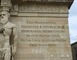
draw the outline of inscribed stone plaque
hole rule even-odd
[[[11,20],[13,22],[16,24],[17,24],[18,31],[19,33],[18,32],[19,36],[19,41],[18,46],[17,53],[15,57],[15,60],[72,60],[71,55],[71,49],[69,40],[70,40],[69,36],[68,25],[68,20],[65,14],[64,16],[64,13],[67,13],[67,7],[63,6],[64,8],[61,9],[60,7],[63,7],[61,6],[59,4],[59,8],[53,6],[52,7],[54,7],[54,8],[52,12],[52,10],[49,9],[48,11],[47,8],[48,8],[51,6],[46,5],[43,7],[45,5],[41,5],[43,6],[39,5],[35,4],[37,5],[32,5],[32,7],[30,6],[29,5],[19,6],[19,10],[18,17],[12,17]],[[54,9],[58,9],[57,10],[57,11],[56,13],[52,13],[54,11],[54,12],[55,12]],[[41,7],[45,8],[46,7],[46,9],[42,10],[41,9],[43,8]],[[40,6],[39,9],[39,11],[37,7]],[[31,11],[31,10],[33,8],[35,9]],[[22,7],[24,7],[24,11]],[[25,8],[24,6],[26,6],[26,8]],[[62,10],[60,11],[59,11],[60,9]],[[58,11],[60,12],[58,14]],[[31,7],[30,9],[29,7],[30,7]],[[40,16],[41,15],[43,16]]]
[[[18,38],[20,38],[18,48],[17,55],[15,59],[18,60],[55,60],[59,59],[58,60],[62,59],[64,60],[68,59],[70,60],[72,59],[68,57],[71,57],[71,53],[69,52],[71,52],[70,48],[69,37],[68,31],[67,18],[49,18],[45,17],[47,18],[41,17],[19,17],[17,22],[19,30],[20,37]]]

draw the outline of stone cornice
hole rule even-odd
[[[42,2],[73,2],[75,0],[12,0],[12,2],[22,2],[27,1],[25,2],[30,1]]]
[[[72,4],[74,0],[11,0],[13,4],[20,4],[26,2],[33,2],[46,3],[56,3],[54,4],[59,3],[63,3],[64,5],[64,3],[69,5],[68,6],[69,9]]]
[[[67,6],[67,9],[70,8],[71,5],[71,6],[74,0],[11,0],[13,6],[13,8],[11,9],[12,13],[15,13],[13,15],[17,15],[19,10],[20,11],[20,9],[18,10],[19,5],[23,5],[24,3],[28,3],[29,4],[33,3],[33,4],[37,4],[38,3],[39,4],[45,5],[46,4],[46,5],[51,5],[52,6],[52,5],[55,5],[56,6],[60,4],[61,6]],[[62,12],[62,13],[67,13],[67,10],[61,10],[66,12]],[[52,13],[53,12],[52,9],[51,10],[49,9],[49,12],[51,12]],[[0,11],[2,11],[2,7],[0,7]],[[24,9],[26,13],[26,10]],[[33,12],[34,10],[32,11]],[[58,9],[59,10],[59,8]],[[56,9],[55,9],[57,11]],[[1,1],[0,1],[1,2]],[[59,6],[58,6],[59,7]],[[21,9],[22,10],[22,9]],[[44,10],[44,9],[43,10]],[[48,9],[47,9],[48,10]],[[27,11],[28,12],[28,11]],[[37,12],[38,12],[38,11]]]
[[[70,7],[72,4],[74,0],[11,0],[12,4],[19,4],[25,2],[36,2],[49,3],[67,3],[69,8],[70,8]],[[0,0],[0,4],[1,2],[1,0]]]

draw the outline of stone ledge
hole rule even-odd
[[[11,0],[12,4],[18,4],[26,2],[35,2],[48,3],[56,3],[54,4],[59,3],[65,3],[69,5],[69,7],[68,5],[69,9],[72,4],[74,0]],[[1,0],[0,0],[0,2],[1,4]]]
[[[17,2],[21,1],[19,2],[23,1],[21,2],[27,1],[31,1],[42,2],[73,2],[75,0],[12,0],[12,2]]]
[[[63,3],[68,4],[68,8],[70,8],[74,0],[11,0],[13,4],[20,4],[26,2],[24,3],[29,2],[33,2],[46,3],[56,3],[54,4],[58,3],[62,3],[65,4]]]
[[[49,3],[47,2],[52,3],[54,2],[59,3],[57,2],[66,3],[71,3],[72,4],[74,0],[10,0],[13,2],[11,3],[18,4],[24,2],[38,2]]]
[[[18,16],[22,16],[29,17],[64,17],[68,18],[68,13],[50,13],[52,14],[46,13],[37,13],[39,14],[35,13],[18,13]]]

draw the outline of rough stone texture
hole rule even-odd
[[[26,3],[22,4],[19,4],[18,7],[18,11],[17,16],[19,17],[13,16],[11,18],[11,22],[15,23],[17,26],[17,27],[19,34],[19,41],[17,53],[15,57],[15,60],[72,60],[71,49],[70,45],[70,41],[68,27],[68,9],[67,5],[62,5],[58,4],[60,5],[52,4],[54,5],[49,4],[51,5],[47,4],[40,4],[28,3],[24,4]]]
[[[67,4],[59,3],[58,1],[58,4],[44,3],[28,2],[27,3],[21,2],[23,3],[15,4],[14,4],[12,8],[10,14],[11,12],[11,17],[10,21],[16,24],[17,26],[19,38],[18,45],[17,54],[16,52],[15,60],[72,60],[72,57],[70,43],[69,33],[68,29],[69,31],[68,24],[68,4],[66,3]],[[71,1],[69,0],[59,0],[59,1],[63,2],[64,1],[71,2],[72,4],[72,0]],[[16,1],[19,2],[17,0],[15,1],[16,0],[12,1],[14,0],[11,1],[15,2],[13,1],[17,2]],[[54,0],[52,0],[55,2],[58,0]],[[40,1],[42,0],[37,0]],[[50,0],[46,0],[48,1]]]
[[[75,0],[20,0],[21,1],[32,1],[43,2],[71,2]],[[18,0],[11,0],[15,2],[18,1],[20,1]]]
[[[74,0],[12,0],[12,3],[16,4],[20,3],[19,4],[22,2],[39,2],[43,3],[41,2],[46,3],[54,3],[52,2],[57,3],[59,3],[57,2],[62,3],[67,3],[69,8],[70,8],[70,7]]]

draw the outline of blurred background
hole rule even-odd
[[[69,19],[69,25],[70,37],[71,43],[73,43],[77,41],[77,0],[74,0],[74,1],[70,9],[69,10],[69,16],[68,21]]]

